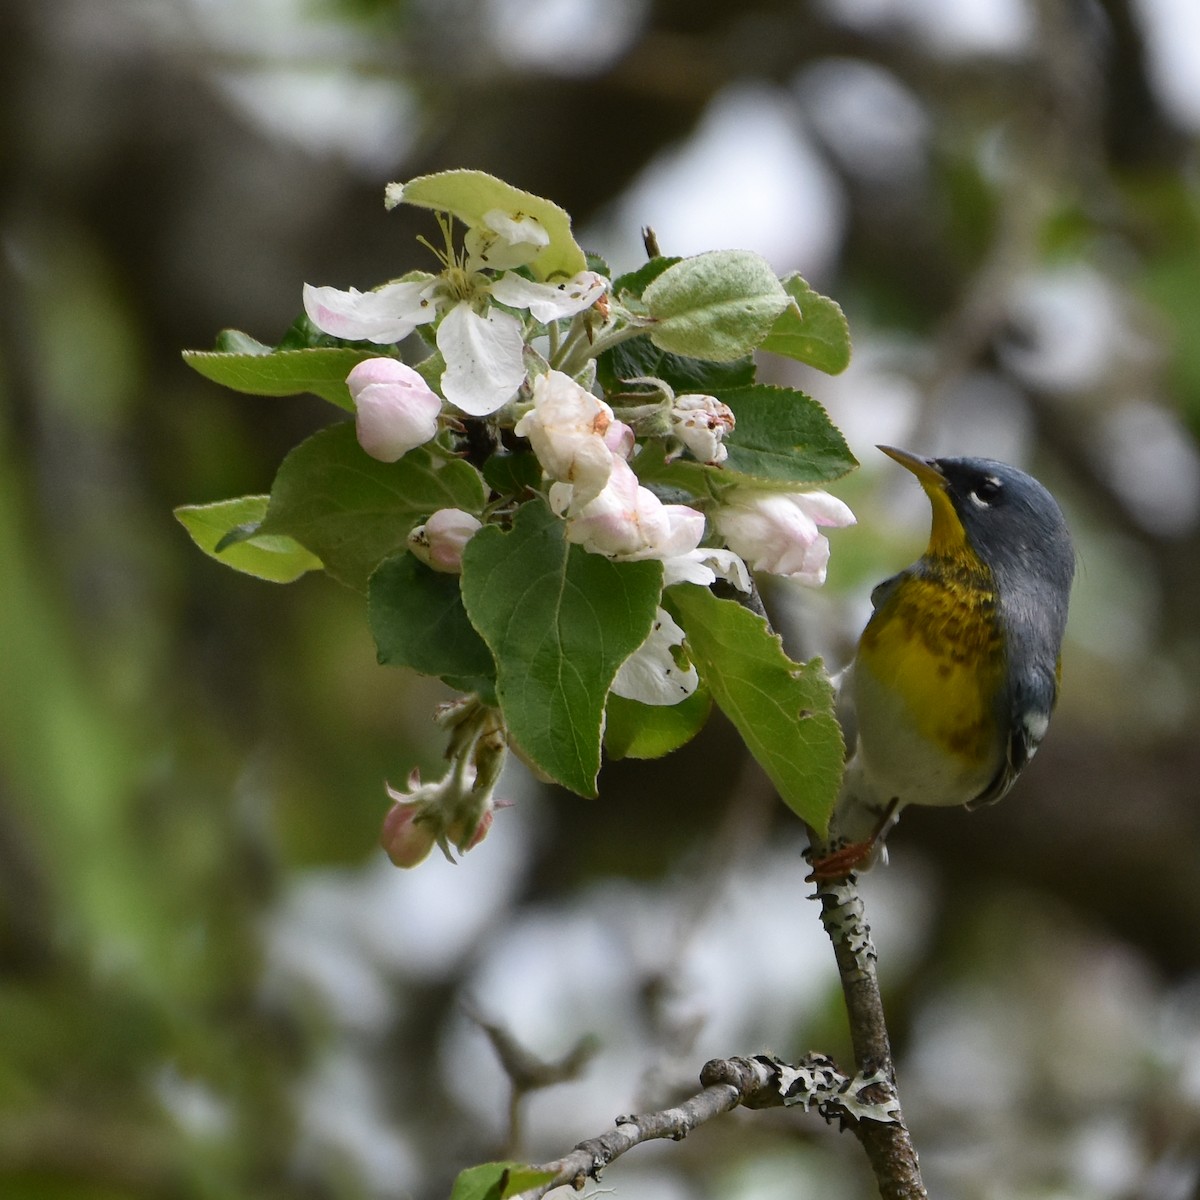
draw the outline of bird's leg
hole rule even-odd
[[[899,804],[899,797],[894,797],[886,807],[870,835],[866,840],[848,843],[829,853],[812,859],[812,869],[805,882],[829,882],[849,877],[853,871],[868,859],[893,817]]]

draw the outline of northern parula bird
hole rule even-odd
[[[872,594],[873,611],[839,687],[839,714],[853,750],[827,838],[813,840],[813,878],[838,879],[874,861],[901,809],[910,804],[977,807],[997,801],[1009,790],[1045,735],[1060,683],[1060,653],[1076,559],[1059,505],[1038,481],[1011,466],[984,458],[927,458],[883,445],[880,449],[915,475],[932,504],[932,528],[927,548],[919,561],[877,586]]]

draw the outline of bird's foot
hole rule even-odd
[[[805,878],[805,882],[831,882],[848,878],[861,866],[869,862],[877,839],[873,836],[868,840],[845,844],[827,854],[815,857],[811,861],[811,871]]]
[[[810,859],[812,872],[804,878],[806,882],[832,882],[850,878],[856,870],[869,868],[878,859],[887,862],[886,848],[882,844],[881,840],[894,823],[899,805],[899,798],[893,798],[884,808],[869,837],[864,840],[849,842],[837,839],[826,853],[814,854]]]

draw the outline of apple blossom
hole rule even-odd
[[[729,407],[712,396],[699,394],[686,394],[675,398],[669,414],[672,433],[692,455],[700,461],[715,466],[725,461],[729,452],[722,442],[725,435],[733,430],[735,423],[734,414]]]
[[[545,473],[553,480],[572,485],[571,506],[576,511],[598,495],[608,481],[614,456],[626,458],[633,448],[634,435],[629,426],[615,419],[611,407],[559,371],[549,371],[535,378],[532,385],[533,407],[521,417],[514,430],[517,435],[528,438]]]
[[[704,533],[704,515],[694,509],[680,504],[663,504],[654,493],[639,484],[636,476],[624,459],[614,456],[608,481],[596,497],[572,513],[572,485],[559,483],[552,486],[549,496],[551,507],[558,513],[568,513],[566,533],[568,541],[583,545],[586,550],[621,561],[674,558],[695,549]]]
[[[525,379],[525,330],[522,321],[506,309],[526,310],[541,325],[573,316],[592,306],[606,292],[610,281],[589,269],[559,283],[536,282],[507,270],[530,262],[549,240],[539,221],[529,215],[493,210],[468,232],[461,258],[449,249],[441,255],[445,269],[437,276],[426,275],[390,283],[370,293],[304,285],[305,308],[311,322],[322,331],[344,339],[390,344],[406,337],[419,325],[439,319],[436,342],[446,364],[440,383],[445,398],[468,415],[485,417],[511,400]]]
[[[408,536],[408,547],[415,556],[436,571],[454,574],[461,573],[463,549],[473,534],[482,527],[478,517],[457,508],[445,508],[434,512],[425,523],[413,529]]]
[[[730,548],[754,569],[795,579],[799,582],[815,586],[824,583],[829,553],[828,541],[818,530],[819,526],[844,527],[855,523],[855,516],[843,502],[825,492],[775,493],[736,488],[714,512],[714,522]]]
[[[380,357],[363,360],[350,371],[346,381],[355,405],[356,431],[359,443],[369,455],[383,462],[395,462],[410,450],[429,441],[436,435],[443,401],[428,386],[417,371],[393,358]]]

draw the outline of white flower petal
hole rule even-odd
[[[549,490],[547,498],[552,511],[557,515],[562,516],[567,512],[571,504],[574,492],[574,487],[571,483],[553,482]]]
[[[525,377],[521,323],[512,315],[492,309],[484,316],[477,315],[466,301],[459,303],[446,315],[437,331],[437,344],[447,364],[441,380],[443,393],[448,400],[468,415],[481,416],[492,414],[513,398]]]
[[[304,307],[309,318],[322,332],[349,340],[368,340],[378,344],[391,344],[408,336],[418,325],[433,320],[436,315],[433,293],[436,285],[427,278],[388,284],[374,291],[363,293],[352,288],[344,291],[331,287],[317,287],[305,284],[303,290]]]
[[[843,501],[822,490],[814,490],[806,492],[792,494],[793,501],[800,507],[820,526],[844,527],[856,524],[856,518],[852,511]]]
[[[584,271],[562,284],[536,283],[513,273],[503,274],[491,284],[491,294],[498,301],[510,307],[528,310],[536,320],[545,323],[580,312],[591,306],[607,288],[609,280],[595,272]]]
[[[748,570],[744,562],[730,550],[721,548],[698,548],[685,554],[674,556],[664,560],[664,588],[680,582],[688,582],[709,586],[718,578],[724,579],[742,591],[749,594],[752,586]]]
[[[614,680],[611,690],[617,695],[651,705],[669,706],[680,702],[696,690],[699,680],[695,667],[689,664],[684,670],[679,667],[671,650],[673,646],[683,644],[685,633],[664,609],[659,608],[651,632],[641,646],[623,663]]]
[[[531,263],[550,241],[549,233],[536,217],[518,212],[509,213],[496,209],[485,213],[481,224],[468,229],[464,241],[470,268],[474,270],[506,270]]]
[[[486,227],[494,232],[510,245],[531,245],[540,249],[550,244],[550,236],[541,221],[531,215],[519,212],[510,213],[500,209],[493,209],[484,214],[483,222]]]

